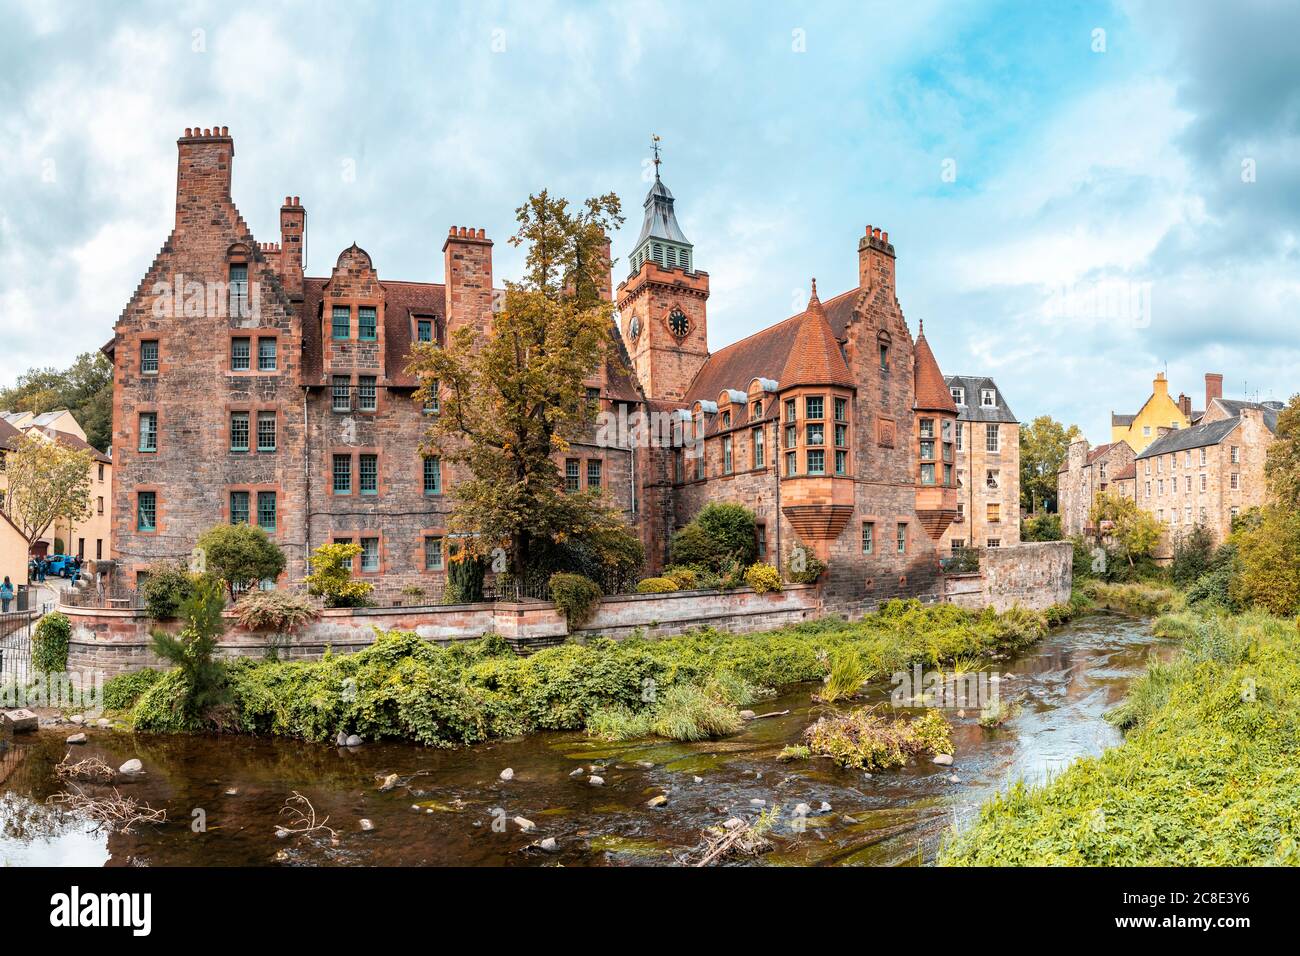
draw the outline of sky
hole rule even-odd
[[[233,197],[258,239],[278,241],[278,204],[297,194],[308,211],[308,275],[324,275],[353,240],[369,251],[382,279],[442,281],[442,242],[450,225],[481,226],[494,241],[496,279],[516,277],[522,254],[508,244],[517,205],[543,187],[572,199],[616,191],[627,219],[612,245],[623,277],[648,186],[651,133],[662,137],[662,171],[699,268],[709,273],[708,336],[714,350],[800,310],[813,276],[824,300],[857,284],[856,244],[868,223],[888,230],[897,252],[897,295],[914,334],[920,320],[945,373],[993,376],[1022,423],[1045,413],[1106,442],[1111,411],[1136,412],[1159,370],[1202,407],[1205,371],[1222,372],[1228,396],[1285,400],[1300,387],[1300,5],[1257,0],[1158,2],[671,3],[312,2],[0,3],[0,387],[31,366],[63,366],[102,343],[172,227],[177,139],[185,126],[228,126],[235,141]]]

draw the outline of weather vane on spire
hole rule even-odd
[[[653,161],[655,168],[655,179],[659,180],[659,168],[661,161],[659,153],[660,147],[661,137],[656,134],[652,134],[652,148],[654,155]]]

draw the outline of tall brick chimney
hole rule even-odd
[[[1180,393],[1177,403],[1181,412],[1190,420],[1192,410],[1190,397],[1183,393]]]
[[[484,337],[490,331],[493,308],[492,265],[492,241],[487,239],[483,229],[452,226],[444,245],[444,267],[446,326],[448,334],[463,326],[472,326]]]
[[[176,225],[179,229],[191,218],[198,226],[205,214],[209,214],[215,205],[231,202],[231,178],[234,147],[227,127],[198,128],[185,128],[183,136],[178,139],[178,166],[176,208]]]
[[[1223,379],[1223,375],[1219,373],[1205,373],[1205,409],[1208,410],[1213,400],[1217,398],[1222,398],[1223,392],[1222,387]]]
[[[894,247],[888,242],[888,233],[868,225],[864,236],[860,239],[858,248],[860,288],[866,290],[872,290],[880,286],[892,291],[895,286],[895,256]]]
[[[305,238],[305,210],[297,196],[286,196],[280,211],[281,257],[280,277],[287,293],[292,298],[299,298],[303,295],[304,245]]]

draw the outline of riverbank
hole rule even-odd
[[[547,649],[521,659],[497,636],[443,648],[407,632],[388,632],[360,653],[293,662],[238,660],[225,664],[225,701],[201,718],[189,717],[185,702],[188,689],[180,672],[116,679],[106,687],[107,699],[126,713],[135,730],[166,733],[219,731],[326,741],[354,734],[366,741],[396,739],[436,746],[453,746],[550,730],[585,729],[615,709],[637,715],[684,700],[690,712],[711,723],[719,707],[734,710],[787,685],[824,678],[837,656],[856,654],[868,678],[879,678],[917,663],[928,665],[1011,653],[1043,638],[1050,624],[1062,622],[1083,605],[1081,599],[1046,611],[971,612],[954,606],[895,600],[857,622],[829,618],[759,634],[735,635],[706,630],[664,639],[591,640]],[[699,727],[694,720],[683,727],[686,735]]]
[[[1082,759],[1046,786],[1018,785],[986,804],[974,826],[954,838],[939,857],[943,865],[1219,866],[1300,864],[1300,766],[1295,759],[1300,732],[1300,643],[1295,622],[1258,613],[1235,614],[1182,612],[1162,616],[1153,624],[1157,636],[1181,638],[1184,652],[1168,664],[1154,663],[1109,718],[1129,731],[1124,743],[1095,758]]]

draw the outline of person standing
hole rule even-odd
[[[6,575],[0,585],[0,613],[9,613],[10,604],[14,597],[15,592],[9,576]]]

